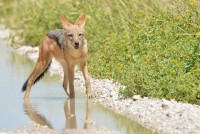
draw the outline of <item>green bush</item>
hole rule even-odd
[[[23,44],[38,45],[41,40],[48,31],[57,28],[62,28],[59,18],[60,14],[65,14],[73,23],[80,14],[85,13],[89,16],[86,26],[87,36],[89,43],[90,50],[89,61],[89,68],[92,75],[98,78],[111,78],[125,85],[126,89],[120,91],[125,97],[129,97],[135,94],[159,98],[175,99],[179,101],[193,103],[200,105],[200,44],[200,2],[196,0],[119,0],[84,0],[80,1],[64,0],[56,1],[40,0],[27,2],[26,0],[8,0],[0,3],[0,5],[5,7],[0,13],[10,27],[23,30],[20,35],[24,40]]]

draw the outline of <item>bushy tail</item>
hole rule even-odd
[[[22,90],[23,93],[26,89],[28,82],[29,78],[28,78],[23,85]]]
[[[51,60],[48,65],[44,71],[40,74],[34,82],[33,84],[34,84],[44,77],[45,74],[48,70],[51,64]],[[27,86],[30,76],[29,76],[27,80],[25,82],[22,87],[22,92],[24,92],[26,90]]]

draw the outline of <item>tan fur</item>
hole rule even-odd
[[[47,36],[45,37],[39,47],[39,57],[35,67],[33,71],[28,80],[28,81],[24,98],[29,98],[31,87],[40,74],[46,69],[49,63],[52,59],[53,57],[58,61],[60,62],[62,66],[64,71],[64,75],[63,86],[65,91],[70,98],[74,98],[75,97],[74,86],[74,69],[75,65],[79,65],[82,71],[85,80],[87,97],[90,98],[92,97],[91,92],[91,87],[87,64],[87,57],[88,51],[86,38],[85,40],[84,35],[84,31],[83,27],[86,19],[86,17],[84,14],[74,25],[72,24],[63,16],[60,17],[62,23],[64,27],[65,33],[65,42],[66,44],[63,49],[59,48],[59,46],[56,41],[52,39]],[[79,43],[79,48],[75,50],[75,43]]]

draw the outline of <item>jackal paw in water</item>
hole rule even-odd
[[[96,97],[91,93],[87,93],[87,98],[90,99]]]

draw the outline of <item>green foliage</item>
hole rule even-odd
[[[4,17],[7,24],[11,27],[19,29],[23,29],[21,36],[24,40],[23,44],[38,45],[41,40],[48,31],[53,29],[62,27],[59,18],[60,14],[65,14],[73,23],[80,14],[85,13],[89,16],[86,26],[87,36],[89,43],[90,50],[89,65],[91,74],[98,78],[111,78],[125,85],[126,89],[120,91],[126,98],[135,94],[159,98],[175,99],[179,101],[194,103],[200,105],[200,44],[200,2],[196,0],[142,0],[120,0],[116,1],[112,0],[84,0],[80,1],[64,0],[56,1],[40,0],[27,2],[26,0],[10,0],[1,2],[0,6],[7,6],[0,13]]]

